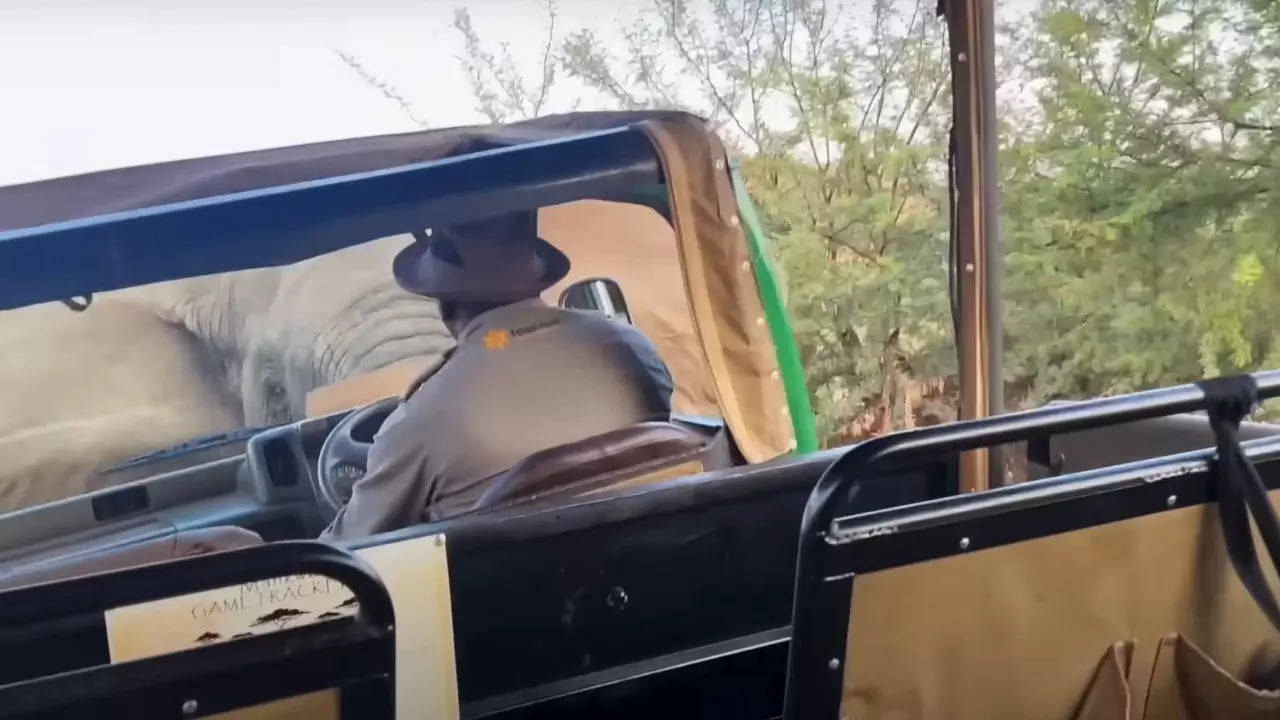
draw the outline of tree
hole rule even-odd
[[[496,52],[486,48],[473,24],[468,10],[459,7],[455,12],[453,26],[463,38],[465,51],[459,60],[466,74],[477,102],[477,108],[491,123],[501,123],[540,115],[547,104],[550,92],[556,83],[557,69],[561,62],[557,54],[557,37],[556,30],[557,10],[554,2],[548,0],[544,5],[547,15],[546,37],[542,45],[537,77],[531,80],[525,77],[506,43],[501,43]]]
[[[946,235],[944,167],[949,85],[943,28],[933,17],[933,2],[876,0],[862,19],[842,12],[836,3],[823,0],[714,0],[698,4],[675,0],[655,0],[634,22],[620,29],[623,53],[618,56],[590,30],[572,31],[559,48],[565,74],[601,95],[616,107],[682,109],[707,117],[738,155],[750,192],[758,203],[789,289],[789,303],[820,425],[828,442],[838,442],[915,418],[922,389],[941,390],[936,378],[954,369],[945,280]],[[495,72],[486,83],[473,68],[508,65],[483,52],[473,27],[460,23],[468,49],[467,67],[483,106],[496,96],[527,95]]]
[[[1038,0],[1033,11],[1004,19],[999,29],[1001,168],[1005,262],[1005,380],[1008,406],[1031,405],[1061,397],[1092,397],[1280,364],[1280,343],[1268,313],[1280,298],[1276,187],[1280,187],[1280,5],[1264,0]],[[789,304],[822,434],[832,444],[911,424],[927,412],[946,420],[954,400],[954,350],[948,302],[945,154],[950,111],[949,74],[944,33],[927,0],[868,0],[848,8],[823,0],[653,0],[612,46],[588,30],[571,31],[556,51],[564,74],[620,108],[681,108],[707,117],[735,151],[788,283]],[[493,74],[498,89],[518,87]],[[944,407],[926,410],[930,394]]]
[[[1037,111],[1023,118],[1024,133],[1006,133],[1004,198],[1007,256],[1006,368],[1022,403],[1033,404],[1054,397],[1110,394],[1280,364],[1280,346],[1268,312],[1280,298],[1280,247],[1275,236],[1280,128],[1276,123],[1280,20],[1272,4],[1242,0],[1209,3],[1202,0],[1043,0],[1035,19],[1037,31],[1023,52],[1039,82]]]

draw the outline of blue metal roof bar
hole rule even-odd
[[[470,221],[507,211],[533,208],[588,198],[624,200],[637,189],[663,181],[654,148],[636,127],[624,127],[398,167],[256,190],[16,230],[0,232],[0,310],[166,280],[289,263],[382,237],[438,225]]]

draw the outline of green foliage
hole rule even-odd
[[[945,268],[947,247],[945,160],[950,87],[944,28],[933,16],[931,0],[877,1],[855,14],[820,0],[716,0],[698,5],[677,0],[657,0],[625,33],[629,56],[618,59],[591,33],[575,33],[565,45],[566,73],[625,107],[678,107],[707,116],[742,157],[744,175],[777,255],[822,437],[830,444],[864,433],[867,415],[889,407],[884,426],[916,410],[905,401],[915,382],[955,372]]]
[[[1005,267],[1005,375],[1008,406],[1025,406],[1060,397],[1093,397],[1280,364],[1280,339],[1268,312],[1280,299],[1280,207],[1274,191],[1280,183],[1280,9],[1267,0],[1039,0],[1036,12],[1006,19],[999,31],[998,81],[1023,93],[1002,93],[1000,166]],[[946,151],[950,80],[943,25],[933,17],[933,0],[868,0],[846,7],[827,0],[656,0],[622,31],[623,48],[610,48],[589,31],[571,31],[556,52],[564,74],[623,108],[668,107],[690,110],[709,118],[742,157],[744,173],[776,251],[822,435],[831,444],[907,422],[919,410],[921,387],[955,372],[947,277]],[[478,97],[485,106],[517,114],[531,94],[509,68],[488,83],[474,69],[506,66],[484,53],[469,24],[465,28]]]
[[[1109,394],[1259,368],[1278,358],[1276,335],[1267,311],[1280,297],[1276,230],[1277,131],[1267,125],[1276,107],[1277,18],[1240,0],[1212,4],[1186,0],[1042,0],[1034,37],[1022,59],[1039,79],[1038,106],[1023,123],[1037,130],[1007,139],[1002,157],[1006,279],[1006,373],[1018,403],[1033,404],[1055,397]]]

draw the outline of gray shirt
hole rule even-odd
[[[366,476],[355,484],[351,500],[321,537],[334,539],[359,537],[449,517],[470,510],[487,487],[487,481],[533,453],[638,423],[669,418],[672,379],[652,344],[634,328],[597,315],[548,307],[537,299],[499,307],[476,318],[463,329],[452,357],[387,418],[374,440]]]

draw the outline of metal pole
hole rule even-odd
[[[1004,401],[1001,374],[1001,286],[1002,256],[998,228],[998,192],[996,170],[996,150],[993,0],[944,0],[941,8],[948,20],[952,68],[956,211],[955,222],[958,309],[957,336],[961,393],[960,416],[965,421],[1000,413]],[[998,447],[962,453],[960,464],[961,491],[971,492],[1002,484],[1004,474],[1002,455]]]

